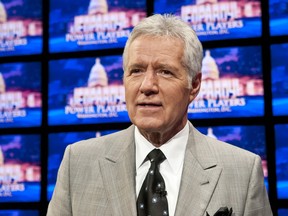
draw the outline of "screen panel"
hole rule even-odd
[[[48,176],[47,195],[47,199],[50,200],[52,196],[56,181],[57,177],[57,173],[66,147],[70,144],[74,143],[78,141],[88,139],[90,138],[103,136],[117,131],[113,130],[108,130],[106,131],[98,131],[94,132],[90,131],[86,132],[80,132],[58,133],[53,133],[49,134],[48,161]]]
[[[171,13],[177,15],[191,26],[195,31],[201,41],[205,41],[231,39],[253,37],[257,37],[261,36],[261,30],[262,26],[261,21],[261,0],[211,0],[207,1],[203,0],[193,0],[195,1],[187,0],[154,0],[154,12],[163,14],[166,13]]]
[[[287,216],[288,214],[288,209],[279,209],[278,212],[278,216]]]
[[[41,81],[41,64],[38,62],[27,62],[23,63],[19,62],[15,63],[0,64],[0,128],[27,127],[36,126],[40,126],[42,117],[42,104]]]
[[[288,115],[288,60],[287,62],[288,56],[288,43],[284,43],[286,44],[276,44],[271,46],[271,65],[272,69],[271,69],[272,91],[272,98],[273,114],[277,116],[282,115]]]
[[[49,84],[49,106],[48,117],[50,125],[56,125],[61,124],[65,125],[74,124],[101,123],[128,122],[129,120],[126,109],[124,88],[122,79],[123,73],[121,56],[109,56],[105,57],[57,60],[50,62],[50,69],[49,73],[50,77]]]
[[[0,210],[0,216],[39,216],[39,212],[36,210]]]
[[[222,141],[247,150],[256,154],[260,156],[262,161],[262,166],[264,175],[264,179],[267,190],[268,190],[268,175],[267,156],[265,140],[265,130],[264,126],[250,126],[239,125],[235,126],[224,126],[202,127],[196,127],[199,131],[208,136]]]
[[[261,59],[261,48],[257,46],[250,46],[248,47],[239,47],[217,48],[204,51],[205,53],[202,65],[202,80],[200,92],[194,101],[189,105],[188,114],[188,118],[194,119],[197,118],[215,118],[238,117],[242,117],[263,116],[264,112],[264,101],[263,97],[264,93]]]
[[[1,12],[0,21],[0,56],[27,55],[34,54],[38,54],[42,52],[42,1],[24,0],[1,0],[0,5],[0,14]]]
[[[277,190],[278,198],[281,199],[288,199],[288,171],[287,173],[288,167],[288,156],[287,158],[288,152],[288,143],[287,145],[288,135],[287,133],[288,129],[288,124],[278,124],[280,125],[275,125],[275,133],[276,153],[276,168],[277,186]]]
[[[288,0],[269,0],[269,4],[270,22],[270,34],[273,36],[284,35],[288,35],[288,27],[287,29],[288,23]]]
[[[124,47],[127,38],[134,26],[142,19],[146,16],[146,0],[126,0],[122,1],[104,0],[84,0],[78,1],[60,0],[50,0],[50,18],[49,31],[50,35],[49,44],[50,52],[63,52],[106,49],[113,48],[120,48]]]
[[[40,135],[22,135],[18,134],[16,135],[0,135],[0,177],[1,183],[0,190],[0,202],[35,202],[40,200],[40,189],[41,173],[40,150]]]

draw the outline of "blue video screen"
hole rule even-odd
[[[286,44],[276,44],[271,46],[271,69],[272,91],[272,98],[273,114],[277,116],[282,115],[288,115],[288,60],[287,62],[288,56],[288,43],[284,43]]]
[[[40,189],[41,175],[40,152],[40,135],[0,135],[0,202],[36,202],[40,200]]]
[[[23,55],[38,54],[42,52],[42,1],[24,0],[1,0],[0,3],[0,57],[6,56]]]
[[[287,216],[288,214],[288,209],[279,209],[278,212],[278,216]]]
[[[276,170],[277,186],[277,190],[278,198],[281,199],[288,199],[288,171],[287,173],[288,167],[288,156],[287,158],[288,152],[288,142],[287,144],[288,136],[288,132],[287,134],[288,128],[288,124],[278,124],[280,125],[275,125],[275,132],[276,152]]]
[[[99,57],[59,60],[51,61],[49,75],[50,76],[49,83],[48,119],[49,125],[59,125],[99,123],[122,122],[129,122],[129,119],[126,108],[124,88],[122,79],[123,75],[122,62],[122,56],[107,56],[105,57]]]
[[[37,126],[41,125],[42,115],[42,105],[41,82],[41,64],[38,62],[27,62],[23,63],[14,63],[0,64],[0,128],[26,127]]]
[[[128,0],[124,1],[104,0],[97,1],[93,0],[70,1],[68,0],[50,0],[49,39],[49,46],[50,52],[65,52],[89,50],[96,50],[114,48],[121,48],[125,46],[126,41],[134,26],[147,16],[146,11],[146,0]]]
[[[38,211],[36,210],[0,210],[0,216],[38,216],[40,215]]]
[[[269,0],[269,4],[270,24],[270,33],[272,36],[287,35],[288,33],[288,27],[287,29],[288,23],[288,0]]]
[[[202,64],[202,80],[200,92],[194,101],[188,106],[188,118],[194,119],[205,118],[247,117],[263,116],[264,112],[264,94],[261,55],[261,47],[257,46],[251,46],[247,47],[233,47],[209,49],[204,50],[204,56]]]
[[[116,130],[108,130],[104,131],[97,131],[79,132],[53,133],[49,134],[48,159],[48,176],[47,195],[47,199],[50,200],[52,196],[56,181],[57,177],[58,170],[63,157],[64,152],[66,147],[70,144],[77,142],[81,140],[98,137],[110,134],[116,132]]]
[[[154,0],[154,12],[163,14],[166,13],[173,14],[179,17],[191,26],[195,31],[201,41],[205,41],[229,39],[233,39],[255,37],[260,37],[262,33],[261,12],[261,0],[215,0],[211,1],[179,0]]]
[[[254,153],[260,156],[262,160],[262,165],[264,176],[264,182],[268,191],[268,173],[267,156],[265,138],[265,126],[246,126],[240,125],[242,126],[236,125],[238,126],[224,126],[202,127],[196,127],[200,132],[208,136],[236,146]]]

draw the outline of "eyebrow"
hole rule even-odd
[[[144,68],[145,66],[145,64],[143,63],[135,63],[133,64],[132,64],[128,66],[128,70],[132,68]],[[146,63],[146,65],[147,65],[147,64]]]
[[[178,68],[172,65],[160,63],[155,62],[157,63],[153,64],[157,66],[155,67],[156,66],[152,66],[157,69],[160,68],[167,68],[168,70],[177,71],[178,71]],[[143,62],[144,63],[137,63],[131,64],[129,67],[128,65],[128,70],[132,68],[144,68],[148,65],[147,64]]]
[[[157,64],[157,68],[166,68],[169,69],[167,70],[178,71],[178,68],[172,65],[166,64],[160,64],[162,63],[159,64],[155,63]]]

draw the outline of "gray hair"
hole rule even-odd
[[[123,68],[125,72],[127,61],[128,49],[132,42],[137,38],[141,36],[167,36],[173,38],[177,38],[183,41],[184,45],[184,51],[183,56],[182,63],[188,74],[189,81],[193,79],[197,73],[201,72],[202,63],[203,55],[203,50],[202,45],[193,29],[187,24],[179,18],[173,15],[169,14],[159,15],[161,14],[156,14],[142,20],[139,24],[135,26],[128,39],[125,46],[123,54]],[[191,86],[191,81],[188,85]]]

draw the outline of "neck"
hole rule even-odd
[[[146,131],[139,128],[138,128],[141,134],[152,144],[156,147],[158,148],[164,144],[177,134],[180,131],[185,127],[186,123],[185,121],[185,124],[181,125],[177,127],[173,128],[170,130],[164,132],[156,131]]]

